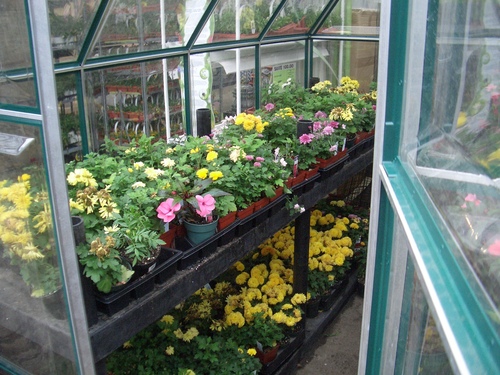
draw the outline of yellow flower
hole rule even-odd
[[[255,288],[259,286],[260,284],[259,285],[259,280],[255,277],[250,277],[248,280],[248,286],[252,288]]]
[[[240,272],[244,271],[245,267],[243,263],[240,261],[239,261],[235,263],[234,266],[236,269],[237,270]]]
[[[218,155],[219,154],[215,151],[209,151],[206,157],[206,160],[209,162],[214,160],[217,159]]]
[[[123,345],[123,348],[127,349],[133,347],[132,343],[130,341],[126,341]]]
[[[174,319],[175,318],[171,315],[167,315],[169,314],[162,316],[161,322],[163,322],[167,324],[169,324],[173,323]]]
[[[297,293],[293,295],[291,299],[291,303],[294,305],[302,304],[306,302],[306,296],[302,293]]]
[[[197,146],[195,149],[191,149],[190,152],[190,154],[194,154],[199,152],[199,148]]]
[[[206,168],[200,168],[196,173],[197,177],[201,179],[206,179],[208,176],[208,169]]]
[[[245,324],[245,319],[241,313],[239,312],[232,312],[226,316],[226,324],[231,325],[236,325],[240,328],[244,326]]]
[[[214,172],[210,172],[209,176],[213,181],[217,181],[219,179],[223,177],[223,173],[220,171],[212,171]]]
[[[161,175],[165,173],[162,170],[153,168],[146,168],[144,172],[149,180],[155,180]]]
[[[168,346],[165,351],[166,355],[173,355],[175,351],[174,347],[170,346]]]
[[[256,351],[254,348],[251,348],[247,350],[247,354],[250,356],[252,356],[252,357],[256,355],[257,352]]]
[[[242,272],[237,276],[235,280],[238,285],[242,285],[246,283],[246,282],[250,276],[247,272]]]

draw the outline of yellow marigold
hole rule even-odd
[[[274,246],[275,248],[281,250],[279,249],[284,249],[285,245],[284,242],[280,241],[277,241]]]
[[[255,277],[250,277],[247,283],[249,287],[253,288],[257,288],[260,284],[259,285],[259,280]]]
[[[133,347],[132,343],[129,341],[125,341],[127,342],[123,343],[123,348],[127,349]]]
[[[349,237],[342,237],[340,241],[342,245],[348,247],[352,246],[352,239]]]
[[[199,152],[199,148],[197,147],[195,148],[190,150],[190,154],[194,154]]]
[[[285,324],[289,327],[294,327],[297,322],[295,318],[291,317],[287,317],[285,320]]]
[[[183,341],[188,342],[189,342],[193,339],[198,336],[199,332],[196,327],[190,327],[183,336]]]
[[[278,323],[283,323],[286,321],[287,317],[287,315],[281,311],[279,311],[275,313],[270,318]]]
[[[317,217],[311,216],[310,219],[310,226],[314,226],[316,225],[318,220]]]
[[[218,155],[218,153],[217,152],[212,150],[207,153],[206,159],[209,163],[210,162],[214,160],[217,159]]]
[[[291,299],[291,303],[294,305],[299,305],[305,303],[307,299],[306,300],[306,296],[302,293],[297,293],[293,295]]]
[[[359,225],[355,223],[352,223],[348,226],[352,229],[359,229]]]
[[[226,324],[231,325],[236,325],[240,328],[244,326],[245,324],[245,319],[241,313],[239,312],[232,312],[226,316]]]
[[[341,253],[339,253],[335,258],[335,265],[340,266],[342,266],[343,265],[345,260],[345,256]]]
[[[254,356],[255,356],[257,352],[256,353],[256,349],[252,348],[249,348],[247,351],[247,353],[248,355],[253,357]]]
[[[329,223],[326,217],[320,217],[317,222],[317,224],[324,226],[324,225],[328,225]]]
[[[203,180],[207,178],[208,176],[208,169],[206,168],[201,168],[196,172],[196,176],[201,179]]]
[[[219,179],[223,177],[223,173],[220,171],[212,171],[214,172],[210,172],[209,176],[213,181],[217,181]]]
[[[282,310],[286,310],[293,309],[293,305],[289,303],[286,303],[282,306]]]
[[[241,261],[237,261],[234,265],[234,267],[235,267],[237,271],[241,272],[245,270],[245,266],[244,265]]]

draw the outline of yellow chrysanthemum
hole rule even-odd
[[[210,172],[209,176],[213,181],[217,181],[219,179],[223,177],[223,173],[220,171],[212,171],[214,172]]]
[[[201,179],[203,180],[207,178],[209,173],[207,168],[201,168],[196,172],[196,176]]]
[[[170,346],[168,346],[165,351],[165,354],[171,356],[169,355],[174,355],[175,351],[174,347]]]
[[[210,162],[214,160],[217,159],[218,155],[219,154],[215,151],[209,151],[206,157],[206,159],[209,163]]]

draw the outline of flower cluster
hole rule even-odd
[[[0,239],[12,264],[19,266],[21,275],[26,284],[30,287],[32,296],[39,297],[54,292],[60,285],[60,276],[57,264],[52,226],[52,220],[48,192],[44,189],[40,178],[42,174],[38,171],[35,175],[26,173],[18,176],[16,181],[8,179],[0,181]]]

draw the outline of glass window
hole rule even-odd
[[[86,75],[88,102],[88,119],[90,126],[90,135],[93,147],[97,150],[106,137],[120,144],[129,143],[131,139],[139,137],[143,134],[156,137],[163,137],[175,133],[183,133],[183,100],[181,87],[182,69],[180,65],[180,58],[173,58],[139,63],[98,70]]]
[[[77,58],[96,12],[100,1],[94,0],[68,0],[63,2],[59,0],[48,0],[50,23],[52,50],[55,63],[62,62],[75,61]]]
[[[498,321],[500,304],[499,286],[500,282],[500,156],[499,151],[500,139],[499,124],[500,72],[498,68],[499,50],[498,32],[500,27],[494,14],[499,5],[492,1],[482,1],[471,7],[464,3],[441,2],[437,10],[437,25],[429,26],[427,42],[425,46],[423,70],[426,78],[415,79],[415,84],[424,88],[420,103],[420,124],[407,128],[405,135],[405,153],[402,157],[416,164],[416,172],[440,215],[450,232],[449,243],[456,256],[464,259],[463,268],[467,274],[471,269],[475,275],[468,276],[473,283],[476,276],[487,295],[484,307],[490,316]]]
[[[73,358],[73,351],[58,261],[46,175],[40,131],[38,127],[0,122],[0,221],[0,276],[2,287],[0,291],[0,354],[9,358],[0,358],[0,362],[9,368],[18,366],[36,374],[77,374],[74,363],[64,358]]]
[[[378,36],[380,23],[380,0],[357,0],[349,1],[341,0],[323,23],[318,33],[323,34],[367,36]]]
[[[313,54],[313,77],[317,77],[320,81],[329,80],[335,85],[340,84],[340,79],[345,76],[349,76],[360,83],[359,92],[368,92],[372,83],[377,81],[378,55],[378,42],[346,41],[320,41],[316,40],[314,43]]]
[[[93,57],[123,54],[141,51],[156,50],[164,48],[175,47],[186,44],[203,14],[205,7],[195,10],[187,1],[159,0],[140,1],[134,0],[119,0],[114,1],[104,20],[102,29],[95,44],[91,49]]]
[[[0,104],[9,104],[33,107],[37,105],[33,77],[33,72],[30,51],[30,42],[28,36],[28,31],[26,21],[26,10],[23,1],[11,1],[2,3],[0,15],[0,89]]]

